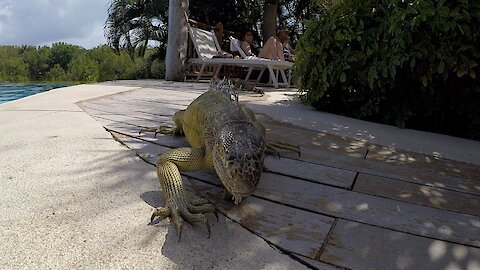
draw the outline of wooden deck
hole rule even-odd
[[[261,182],[254,194],[237,206],[232,203],[221,200],[222,189],[218,179],[214,174],[206,172],[184,173],[184,179],[188,189],[215,202],[225,216],[233,220],[290,256],[313,268],[324,269],[431,269],[480,269],[480,167],[370,144],[364,142],[318,132],[275,121],[268,115],[257,115],[267,129],[267,139],[299,144],[302,152],[301,156],[286,152],[281,157],[267,156]],[[157,128],[160,124],[174,125],[170,118],[177,110],[186,108],[191,101],[206,90],[208,84],[162,82],[157,85],[141,86],[133,91],[83,102],[78,105],[101,123],[114,137],[148,163],[154,165],[158,156],[172,148],[189,145],[184,138],[159,135],[155,138],[151,133],[138,134],[141,128]],[[242,95],[239,99],[245,101],[266,98],[246,95]],[[147,202],[154,208],[164,203],[159,198]]]

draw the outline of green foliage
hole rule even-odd
[[[69,76],[73,81],[94,82],[98,81],[99,75],[99,66],[97,62],[91,59],[84,54],[77,54],[68,64],[68,72]]]
[[[133,59],[135,52],[139,56],[143,58],[148,47],[149,41],[157,41],[160,47],[166,47],[167,39],[167,27],[166,27],[168,12],[168,0],[111,0],[107,11],[108,17],[105,26],[105,35],[110,46],[118,53],[123,48]]]
[[[420,1],[406,0],[357,1],[345,0],[326,10],[318,20],[310,21],[306,32],[297,45],[295,74],[300,81],[301,89],[307,92],[306,101],[319,109],[403,127],[424,129],[472,138],[480,139],[480,89],[478,79],[480,56],[479,46],[480,26],[480,2],[464,0],[424,0]]]
[[[33,46],[27,46],[22,48],[22,52],[21,52],[23,60],[28,64],[28,68],[29,74],[28,76],[31,80],[38,81],[42,80],[50,68],[51,66],[51,51],[49,47],[37,48]]]
[[[262,40],[266,38],[260,27],[264,21],[264,8],[265,4],[273,4],[277,5],[277,10],[276,27],[287,27],[291,31],[292,43],[295,43],[305,30],[305,22],[306,20],[319,15],[322,9],[334,0],[263,0],[259,1],[241,0],[215,0],[211,1],[191,0],[189,3],[189,18],[211,25],[221,22],[227,30],[234,31],[254,30]]]
[[[123,79],[152,78],[163,78],[164,66],[157,64],[153,68],[152,61],[141,58],[136,58],[132,59],[124,50],[116,54],[113,49],[106,45],[95,48],[90,50],[86,50],[78,46],[61,43],[55,43],[52,47],[14,46],[0,46],[0,82],[52,81],[94,82]],[[146,48],[145,53],[149,56],[158,51],[157,49]],[[156,60],[154,63],[163,63],[163,61]]]
[[[50,57],[51,63],[49,63],[53,66],[54,64],[58,64],[65,70],[74,57],[76,55],[85,50],[85,49],[75,45],[71,45],[63,43],[54,43],[51,48],[50,51],[51,56]]]
[[[153,61],[153,62],[150,67],[150,70],[151,78],[159,79],[163,79],[165,75],[166,69],[165,65],[165,61],[157,59],[158,60]]]
[[[87,55],[97,63],[99,68],[98,81],[104,81],[122,79],[134,79],[136,72],[136,64],[125,51],[122,51],[117,54],[109,47],[106,45],[95,48],[89,51]]]
[[[58,64],[56,64],[46,73],[45,78],[46,80],[54,82],[59,81],[68,81],[69,79],[66,75],[65,70]]]
[[[2,46],[0,49],[0,80],[10,82],[14,81],[23,82],[28,79],[28,64],[24,62],[20,55],[20,48],[12,46]]]

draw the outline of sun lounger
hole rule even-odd
[[[290,76],[293,63],[286,61],[281,61],[258,58],[250,58],[246,57],[242,59],[224,58],[215,58],[220,50],[216,36],[213,31],[208,31],[192,27],[189,27],[189,32],[198,57],[188,59],[188,63],[197,64],[201,65],[199,73],[197,76],[197,81],[201,78],[206,66],[213,66],[215,70],[214,76],[217,77],[220,71],[223,66],[238,66],[248,68],[247,77],[246,75],[245,80],[249,80],[254,69],[260,70],[259,76],[257,78],[257,83],[263,74],[265,69],[269,70],[270,80],[274,87],[277,88],[281,85],[289,87],[290,83]],[[279,75],[282,75],[282,83],[279,82]],[[289,72],[287,77],[285,71]]]

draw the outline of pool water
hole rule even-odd
[[[67,84],[52,84],[38,83],[22,84],[18,83],[10,84],[6,84],[0,83],[0,104],[3,103],[14,100],[29,96],[43,92],[45,92],[57,88],[71,86]]]

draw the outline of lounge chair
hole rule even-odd
[[[262,76],[266,67],[269,69],[270,77],[270,83],[273,83],[275,85],[275,83],[287,86],[288,87],[290,86],[291,76],[291,70],[293,63],[287,61],[283,61],[271,60],[254,56],[247,56],[241,47],[241,41],[231,36],[230,37],[230,51],[238,51],[242,58],[251,61],[269,61],[265,66],[265,62],[261,62],[263,68],[262,68],[258,77],[256,81],[258,83]],[[247,74],[247,81],[251,73],[254,70],[250,68]],[[279,73],[282,77],[283,83],[278,83]],[[269,67],[271,63],[274,63],[275,68],[271,68]],[[288,73],[288,77],[285,73],[286,70]],[[278,88],[278,86],[274,87]]]
[[[222,58],[214,58],[212,57],[217,56],[220,49],[217,38],[213,31],[211,32],[197,28],[189,27],[189,33],[197,54],[199,58],[192,58],[188,59],[188,63],[201,65],[199,73],[197,76],[197,81],[201,78],[206,66],[213,66],[215,69],[214,77],[218,77],[219,72],[223,66],[238,66],[248,68],[247,77],[246,75],[245,80],[249,80],[254,69],[261,70],[257,80],[258,83],[265,69],[269,69],[270,81],[276,89],[280,85],[289,87],[290,83],[290,76],[293,63],[286,61],[281,61],[258,58],[253,59],[246,57],[244,59]],[[283,82],[279,83],[278,76],[281,75]],[[286,76],[285,71],[288,71],[289,77]]]

